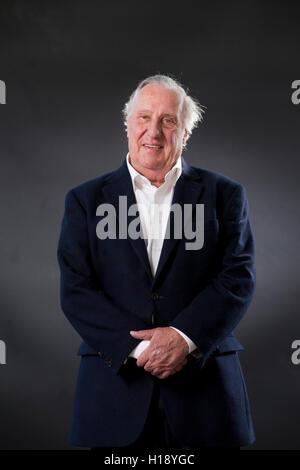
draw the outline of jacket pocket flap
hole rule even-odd
[[[88,343],[82,342],[77,352],[77,356],[86,355],[98,355],[98,352],[96,351],[87,344]]]

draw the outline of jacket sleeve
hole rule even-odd
[[[255,250],[253,236],[250,224],[247,198],[243,186],[237,185],[232,192],[224,208],[220,221],[221,262],[219,272],[205,288],[197,294],[190,304],[179,313],[169,325],[178,328],[191,338],[197,346],[198,357],[201,357],[202,367],[211,353],[225,337],[233,331],[247,310],[252,298],[255,287]]]
[[[108,366],[117,372],[130,352],[139,342],[129,334],[130,330],[146,329],[147,325],[142,320],[132,313],[119,308],[105,294],[101,289],[101,281],[93,269],[89,244],[86,212],[72,189],[66,194],[65,211],[62,223],[57,253],[61,274],[60,290],[61,306],[67,318],[84,341],[104,359]]]

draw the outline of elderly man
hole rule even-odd
[[[67,193],[58,251],[61,274],[61,302],[64,313],[83,340],[78,352],[81,359],[75,398],[71,438],[72,445],[99,448],[146,449],[152,447],[164,449],[226,448],[237,449],[255,440],[246,388],[237,351],[244,349],[234,336],[234,329],[247,310],[253,294],[255,283],[253,238],[248,215],[248,204],[243,186],[217,173],[189,166],[180,155],[193,129],[201,119],[202,107],[189,96],[178,82],[166,76],[157,75],[144,79],[132,94],[124,110],[129,152],[122,166],[117,170],[84,183]],[[188,245],[191,233],[203,242]],[[204,207],[204,220],[200,216]],[[188,207],[190,216],[185,218]]]

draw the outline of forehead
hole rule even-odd
[[[181,110],[182,104],[182,99],[176,91],[157,84],[147,85],[138,91],[133,103],[133,111],[148,110],[153,112],[166,113],[178,114]]]

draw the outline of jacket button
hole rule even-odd
[[[158,300],[160,296],[159,295],[158,293],[152,293],[152,299],[154,300]]]

